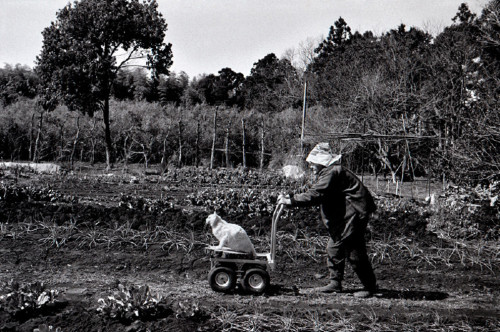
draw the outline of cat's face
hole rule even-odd
[[[214,225],[220,217],[214,212],[214,213],[209,215],[206,219],[206,225],[210,225],[212,228]]]

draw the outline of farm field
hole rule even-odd
[[[351,294],[361,287],[352,270],[347,266],[343,294],[307,294],[304,289],[325,284],[326,269],[324,248],[327,238],[319,222],[319,213],[315,210],[287,210],[281,218],[278,228],[277,268],[271,271],[271,287],[261,296],[250,295],[238,289],[229,294],[212,292],[207,280],[210,264],[205,247],[215,242],[204,220],[215,208],[228,221],[240,224],[246,229],[259,253],[269,250],[271,217],[278,192],[303,190],[302,185],[285,179],[278,174],[237,170],[173,169],[162,175],[136,170],[106,172],[99,169],[87,168],[76,173],[38,174],[30,170],[0,171],[0,331],[406,331],[494,331],[500,329],[500,281],[498,274],[500,269],[498,205],[491,206],[484,193],[476,188],[474,194],[458,189],[452,193],[440,193],[436,205],[427,205],[421,196],[429,189],[424,186],[416,199],[377,194],[378,212],[370,227],[368,246],[380,289],[374,298],[358,299]],[[377,190],[370,180],[369,189]]]

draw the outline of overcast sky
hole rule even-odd
[[[369,30],[379,35],[404,23],[409,27],[415,25],[433,33],[452,23],[451,19],[456,13],[460,4],[466,1],[471,11],[479,15],[483,6],[490,0],[289,0],[158,0],[160,10],[167,22],[166,41],[173,44],[174,65],[171,69],[176,72],[184,71],[191,77],[206,73],[217,74],[220,69],[228,67],[247,76],[254,63],[268,54],[273,52],[280,58],[286,49],[297,47],[308,38],[327,37],[330,28],[339,17],[343,18],[353,31],[365,32]],[[0,0],[0,66],[20,64],[33,67],[36,56],[40,53],[42,42],[41,31],[56,19],[56,12],[67,4],[69,0]]]

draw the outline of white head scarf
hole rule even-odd
[[[333,154],[330,149],[329,143],[322,142],[317,144],[311,151],[306,159],[307,162],[322,165],[326,167],[331,165],[340,160],[342,155]]]

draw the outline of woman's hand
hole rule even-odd
[[[280,194],[278,197],[277,203],[278,205],[280,204],[287,205],[291,205],[291,200],[289,196],[289,195]]]

